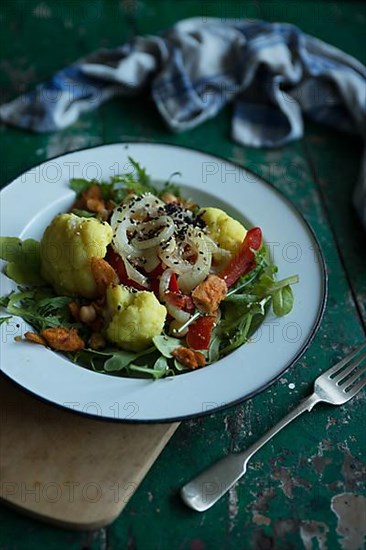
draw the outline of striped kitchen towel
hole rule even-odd
[[[50,81],[0,107],[0,118],[6,123],[40,132],[46,132],[59,130],[75,122],[83,111],[95,109],[104,101],[116,95],[127,96],[149,91],[158,110],[170,129],[179,132],[187,130],[214,116],[229,102],[233,103],[232,135],[234,140],[245,145],[257,147],[273,147],[283,145],[303,135],[303,114],[318,122],[366,137],[366,69],[360,62],[336,48],[302,32],[294,25],[250,20],[223,20],[212,18],[191,18],[180,22],[159,36],[138,37],[123,46],[109,50],[101,50],[56,73]],[[364,156],[364,170],[355,194],[355,204],[366,228],[366,156]]]

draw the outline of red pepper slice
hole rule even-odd
[[[174,293],[179,293],[179,287],[176,274],[174,273],[172,273],[169,283],[169,291],[173,292]]]
[[[160,281],[160,277],[164,270],[162,263],[159,263],[156,268],[154,268],[151,272],[147,273],[146,274],[149,280],[151,289],[154,293],[157,298],[159,299],[160,291],[159,293]]]
[[[157,267],[149,273],[146,274],[149,279],[151,288],[159,300],[160,298],[160,278],[164,271],[164,267],[161,262]],[[175,273],[172,273],[168,286],[168,290],[175,293],[179,293],[179,288],[176,275]]]
[[[126,269],[123,261],[120,255],[113,250],[113,249],[109,247],[106,255],[105,260],[113,267],[117,274],[121,283],[126,286],[134,288],[138,290],[147,290],[143,286],[134,281],[127,276]]]
[[[204,350],[208,349],[210,342],[212,331],[215,325],[216,320],[216,316],[203,316],[198,318],[195,322],[190,325],[186,338],[187,345],[192,349],[197,350]]]
[[[190,296],[181,293],[173,292],[169,290],[164,294],[166,302],[182,310],[187,311],[193,311],[195,308],[194,302]]]
[[[262,230],[258,227],[249,229],[238,251],[221,273],[217,275],[224,280],[228,287],[232,286],[240,277],[248,272],[255,267],[255,253],[251,250],[257,250],[260,248],[262,241]]]
[[[127,276],[125,265],[120,255],[111,248],[109,246],[105,259],[115,270],[119,278],[121,283],[127,286],[132,287],[138,290],[147,290],[145,288],[134,281]],[[173,273],[169,282],[169,294],[175,294],[174,298],[172,298],[171,303],[172,303],[181,309],[194,309],[194,304],[189,296],[181,295],[179,292],[179,288],[176,274]],[[147,275],[150,280],[151,289],[159,299],[159,281],[161,276],[164,271],[164,267],[162,263],[159,263],[159,265]]]
[[[151,272],[147,273],[147,276],[152,279],[159,278],[161,278],[160,277],[164,271],[164,267],[162,263],[160,262]]]

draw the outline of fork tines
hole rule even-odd
[[[366,378],[361,378],[355,387],[355,385],[358,380],[366,371],[366,363],[362,368],[358,368],[366,358],[366,353],[363,353],[359,356],[362,351],[366,350],[366,343],[364,343],[340,361],[328,371],[328,376],[332,381],[338,385],[345,385],[344,391],[350,391],[350,389],[359,390],[366,382]]]

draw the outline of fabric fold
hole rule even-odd
[[[213,117],[229,103],[233,103],[232,138],[243,145],[255,147],[277,147],[303,137],[303,114],[317,122],[357,134],[366,140],[366,68],[354,58],[329,44],[303,33],[294,25],[250,20],[223,20],[212,18],[192,18],[178,22],[175,26],[158,36],[137,37],[123,46],[109,50],[100,50],[56,73],[50,81],[39,85],[34,90],[0,106],[0,117],[3,122],[38,132],[48,132],[60,130],[75,122],[82,112],[98,108],[103,102],[117,95],[126,96],[150,92],[157,109],[168,127],[175,132],[186,131]],[[355,205],[366,229],[366,175],[363,171],[355,199]]]

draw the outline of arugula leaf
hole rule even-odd
[[[271,294],[290,285],[292,285],[299,282],[299,279],[298,275],[293,275],[295,276],[291,276],[279,281],[275,281],[267,290],[267,294]]]
[[[155,361],[153,369],[156,371],[163,374],[169,369],[168,361],[167,360],[164,356],[161,356]]]
[[[232,295],[226,297],[225,301],[228,302],[238,303],[240,304],[244,303],[246,304],[250,304],[258,300],[258,296],[257,296],[253,294],[246,294],[242,293],[244,294],[230,294]]]
[[[9,320],[12,319],[12,316],[3,316],[5,317],[0,317],[0,325],[5,324],[3,323],[8,323]]]
[[[173,358],[172,352],[183,345],[179,339],[163,335],[153,337],[153,342],[156,347],[164,357],[169,358]]]
[[[281,288],[272,294],[272,304],[275,315],[279,316],[283,316],[287,314],[292,310],[294,299],[292,288],[288,285],[282,288]]]
[[[55,296],[51,290],[46,289],[20,290],[20,292],[12,292],[7,297],[7,303],[3,302],[6,311],[12,315],[21,317],[27,322],[31,324],[36,330],[40,331],[46,328],[53,328],[62,326],[67,327],[78,327],[77,323],[70,323],[67,304],[72,300],[68,297]]]
[[[98,217],[97,216],[97,214],[86,210],[78,209],[72,209],[71,212],[72,213],[79,217],[88,218]]]
[[[113,193],[110,198],[116,202],[120,202],[126,198],[127,193],[132,191],[137,194],[141,194],[149,192],[156,194],[157,192],[156,188],[151,183],[145,168],[141,167],[140,164],[131,157],[127,157],[134,170],[124,174],[113,176],[110,181],[110,185],[113,189]]]
[[[186,371],[190,369],[184,365],[176,360],[175,358],[174,360],[174,365],[175,369],[179,372],[184,371]]]
[[[116,353],[109,358],[104,364],[104,370],[107,372],[114,372],[122,370],[135,360],[138,356],[138,354],[131,352],[120,352]]]
[[[6,308],[9,302],[11,296],[14,292],[13,290],[10,294],[0,297],[0,307]]]
[[[221,307],[223,317],[213,333],[209,353],[209,362],[215,362],[220,357],[229,353],[247,341],[262,321],[271,301],[275,315],[285,315],[291,311],[293,304],[293,295],[290,286],[299,280],[297,274],[277,282],[275,276],[277,272],[277,267],[270,263],[269,256],[264,246],[256,254],[256,267],[236,283],[230,290]]]
[[[213,331],[209,347],[208,354],[208,359],[209,363],[213,363],[219,360],[220,356],[220,344],[221,346],[220,332],[218,328],[216,327]]]
[[[254,316],[255,315],[259,315],[264,316],[266,312],[265,308],[267,303],[271,300],[271,296],[266,296],[268,297],[265,297],[261,300],[253,303],[250,309],[250,313]]]
[[[138,365],[132,363],[132,364],[129,365],[129,370],[134,372],[138,372],[152,376],[154,379],[158,379],[163,377],[167,375],[168,371],[158,370],[156,370],[146,365],[142,366]]]
[[[247,341],[253,319],[253,315],[250,313],[248,313],[241,318],[239,323],[236,328],[236,330],[233,335],[230,336],[228,344],[224,348],[220,350],[220,356],[226,355],[237,348],[242,345]]]
[[[81,194],[90,188],[90,187],[96,183],[96,182],[92,180],[88,180],[81,178],[72,178],[70,181],[69,185],[71,189],[75,191],[77,195]]]
[[[136,177],[137,180],[141,185],[150,186],[150,178],[147,173],[145,168],[141,167],[138,162],[133,159],[133,158],[129,156],[128,159],[136,171],[137,179]]]
[[[5,274],[14,281],[20,284],[28,284],[33,286],[46,284],[41,274],[40,245],[38,241],[31,239],[22,240],[16,237],[0,237],[0,258],[8,262],[4,269]]]
[[[117,204],[123,202],[128,194],[132,192],[140,195],[144,193],[150,192],[154,194],[158,194],[157,189],[151,184],[150,179],[145,169],[136,161],[131,157],[127,157],[133,169],[129,172],[123,174],[112,176],[108,182],[104,181],[86,180],[82,178],[75,178],[70,181],[70,186],[79,196],[93,185],[97,185],[100,189],[103,200],[112,201]],[[84,217],[95,217],[94,213],[87,213],[83,210],[74,209],[72,213]]]

